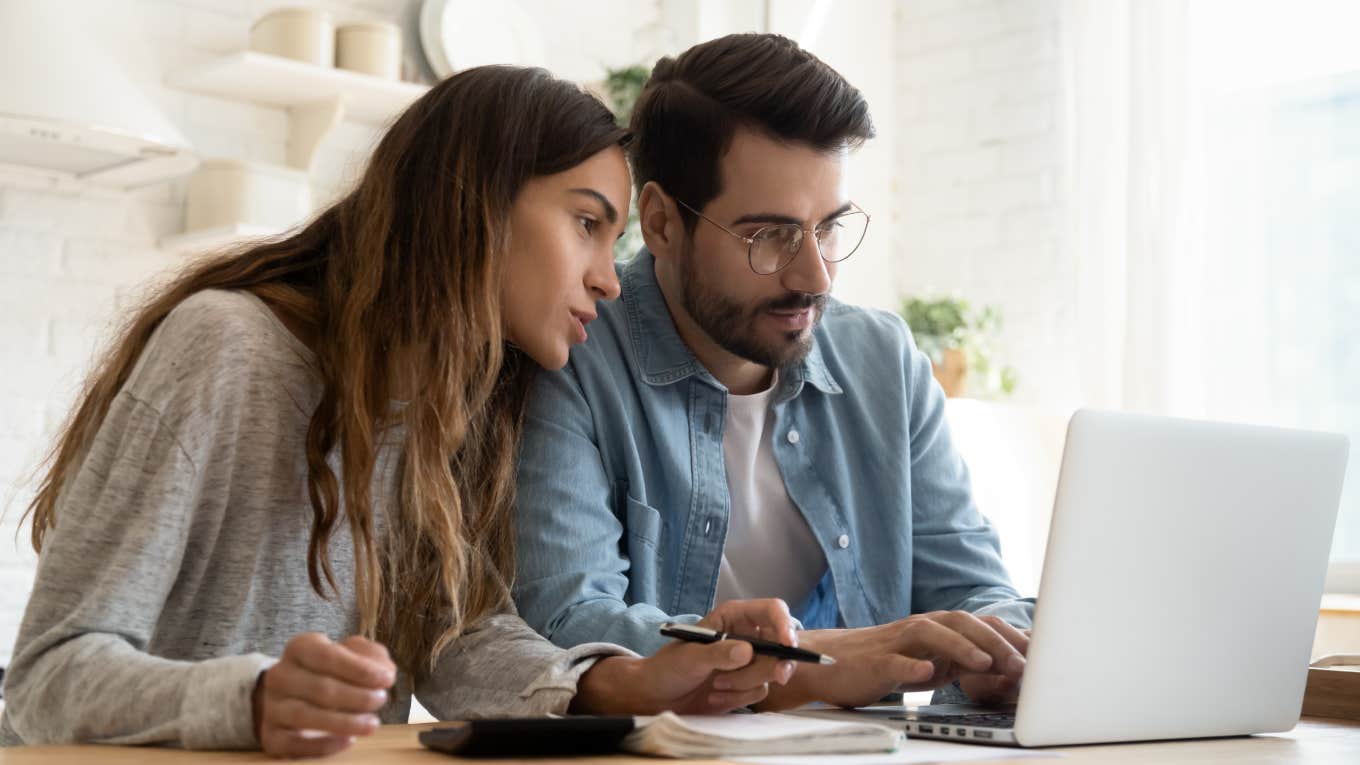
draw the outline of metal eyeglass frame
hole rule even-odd
[[[772,275],[792,265],[806,240],[809,229],[798,224],[786,223],[777,223],[761,227],[749,238],[731,230],[700,212],[680,199],[672,197],[678,204],[699,217],[748,245],[748,267],[758,275]],[[752,260],[756,238],[769,229],[786,227],[797,227],[803,236],[798,249],[785,263],[772,271],[763,272],[756,269]],[[851,207],[836,218],[853,213],[863,214],[865,218],[865,229],[856,245],[845,255],[834,260],[826,257],[821,249],[821,244],[816,234],[816,226],[811,229],[812,237],[817,247],[818,254],[825,262],[832,263],[843,262],[856,252],[862,243],[869,224],[872,220],[871,216],[854,202],[850,202]]]

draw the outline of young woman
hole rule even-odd
[[[620,145],[627,139],[600,102],[540,70],[487,66],[446,79],[404,113],[380,142],[357,188],[294,236],[193,267],[139,309],[93,375],[58,442],[30,510],[40,568],[4,685],[6,742],[168,743],[193,748],[259,748],[283,756],[326,755],[385,722],[406,721],[412,694],[440,718],[577,712],[721,711],[752,703],[792,673],[792,665],[753,658],[747,643],[672,645],[646,660],[604,643],[563,651],[542,640],[514,615],[509,599],[514,461],[529,382],[538,367],[562,367],[571,344],[583,340],[596,302],[618,296],[611,251],[627,216],[629,177]],[[794,640],[788,613],[778,600],[720,608],[703,623]]]

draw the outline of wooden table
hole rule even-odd
[[[1290,733],[1226,739],[1055,748],[1047,751],[1061,752],[1063,757],[1050,762],[1077,765],[1092,763],[1155,763],[1167,765],[1231,762],[1235,765],[1326,765],[1331,763],[1353,765],[1360,763],[1360,723],[1307,717]],[[102,765],[156,765],[160,763],[253,763],[273,761],[256,752],[191,752],[154,748],[95,746],[55,746],[0,749],[0,765],[66,765],[74,763],[98,763]],[[416,733],[431,724],[385,726],[344,753],[316,762],[335,763],[382,763],[390,765],[421,763],[432,765],[449,762],[453,759],[421,748]],[[588,758],[569,758],[556,761],[578,765],[592,765],[596,763],[648,765],[682,761],[616,756]],[[554,760],[468,760],[472,762],[529,763],[541,765]],[[976,762],[1027,763],[1031,760],[990,760]],[[716,761],[684,761],[714,765]]]

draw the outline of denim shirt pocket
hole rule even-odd
[[[663,525],[660,511],[635,499],[631,496],[626,496],[626,524],[627,530],[626,553],[630,561],[628,601],[634,603],[656,603],[662,564],[661,540]]]

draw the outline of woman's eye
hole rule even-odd
[[[595,229],[598,225],[598,221],[584,216],[578,216],[578,221],[588,235],[593,235]]]

